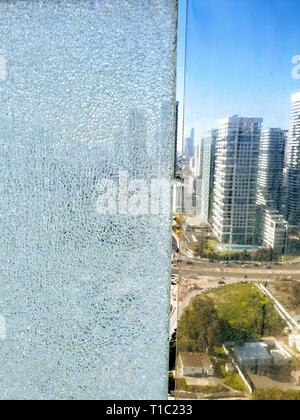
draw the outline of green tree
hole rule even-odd
[[[183,314],[178,326],[178,348],[179,352],[205,352],[206,350],[210,350],[215,346],[221,344],[221,338],[220,323],[217,312],[214,307],[213,303],[207,299],[203,299],[200,297],[196,297],[191,302]]]

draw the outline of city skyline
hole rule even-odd
[[[194,129],[186,140],[182,162],[182,179],[188,174],[188,182],[184,181],[182,185],[186,202],[195,203],[189,207],[184,203],[181,211],[198,216],[211,225],[213,233],[220,243],[235,243],[247,245],[267,245],[277,253],[284,253],[286,249],[288,228],[299,226],[300,221],[298,200],[300,180],[299,164],[300,148],[299,128],[300,91],[291,96],[290,121],[290,131],[279,128],[263,128],[263,119],[258,117],[231,116],[218,120],[218,130],[211,130],[210,134],[193,143],[193,152],[191,152],[191,139],[194,135]],[[181,192],[176,186],[176,196]]]
[[[264,118],[264,128],[289,128],[290,101],[291,95],[300,90],[300,73],[296,69],[299,57],[300,31],[297,24],[297,11],[300,7],[295,0],[289,0],[285,3],[269,0],[260,4],[256,1],[247,1],[247,7],[231,0],[197,1],[190,0],[186,3],[188,8],[188,18],[186,23],[185,1],[180,1],[179,44],[184,44],[185,24],[187,37],[185,98],[184,90],[181,86],[184,69],[184,56],[179,46],[178,59],[178,88],[177,99],[185,105],[185,125],[183,138],[187,137],[192,127],[196,129],[196,140],[204,136],[206,131],[217,127],[218,121],[227,116],[239,115]],[[182,114],[179,118],[179,133],[182,132]]]
[[[278,124],[270,125],[265,124],[265,119],[257,114],[255,115],[245,115],[241,113],[237,113],[227,114],[222,117],[217,118],[214,125],[209,128],[206,128],[204,132],[200,132],[196,130],[192,125],[190,131],[194,133],[194,154],[196,151],[197,145],[201,142],[208,136],[211,131],[217,130],[220,123],[224,119],[233,117],[252,118],[258,118],[262,119],[262,130],[281,130],[286,132],[288,137],[290,132],[291,125],[290,110],[290,105],[294,98],[300,96],[300,87],[299,90],[292,93],[289,97],[289,113],[288,122],[284,128]],[[190,133],[184,128],[186,136],[182,139],[182,143],[181,147],[177,147],[178,153],[185,157],[185,153],[186,141],[190,141]],[[179,137],[179,141],[177,140],[180,145],[181,138]],[[180,132],[178,128],[179,135],[180,137]],[[180,126],[180,121],[178,123]],[[180,117],[177,119],[180,120]]]

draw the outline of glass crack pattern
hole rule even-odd
[[[104,179],[118,183],[120,171],[127,172],[129,180],[170,179],[173,173],[175,100],[175,68],[177,5],[175,0],[34,0],[0,2],[0,143],[1,147],[0,160],[0,305],[1,323],[0,346],[0,399],[161,399],[167,396],[169,294],[171,243],[170,215],[99,214],[97,210],[99,180]]]

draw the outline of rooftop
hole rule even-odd
[[[244,345],[233,348],[235,353],[241,361],[246,360],[262,360],[271,359],[271,357],[267,349],[267,348],[266,344],[260,342],[257,342],[253,343],[245,343]]]
[[[180,357],[183,366],[188,367],[198,367],[206,369],[210,368],[212,364],[210,358],[207,354],[203,353],[180,353],[179,357]]]
[[[263,122],[263,120],[262,118],[254,117],[241,117],[238,115],[232,115],[234,116],[229,116],[219,119],[219,125],[227,124],[232,123],[240,124],[244,124],[248,125],[249,124],[258,123],[258,124]]]

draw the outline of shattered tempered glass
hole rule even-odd
[[[0,163],[0,399],[159,399],[167,397],[169,289],[171,244],[170,214],[152,214],[116,211],[113,207],[106,215],[99,211],[99,181],[105,179],[115,183],[139,179],[149,182],[154,178],[171,179],[173,163],[177,5],[175,0],[13,0],[0,2],[0,142],[1,146]]]

